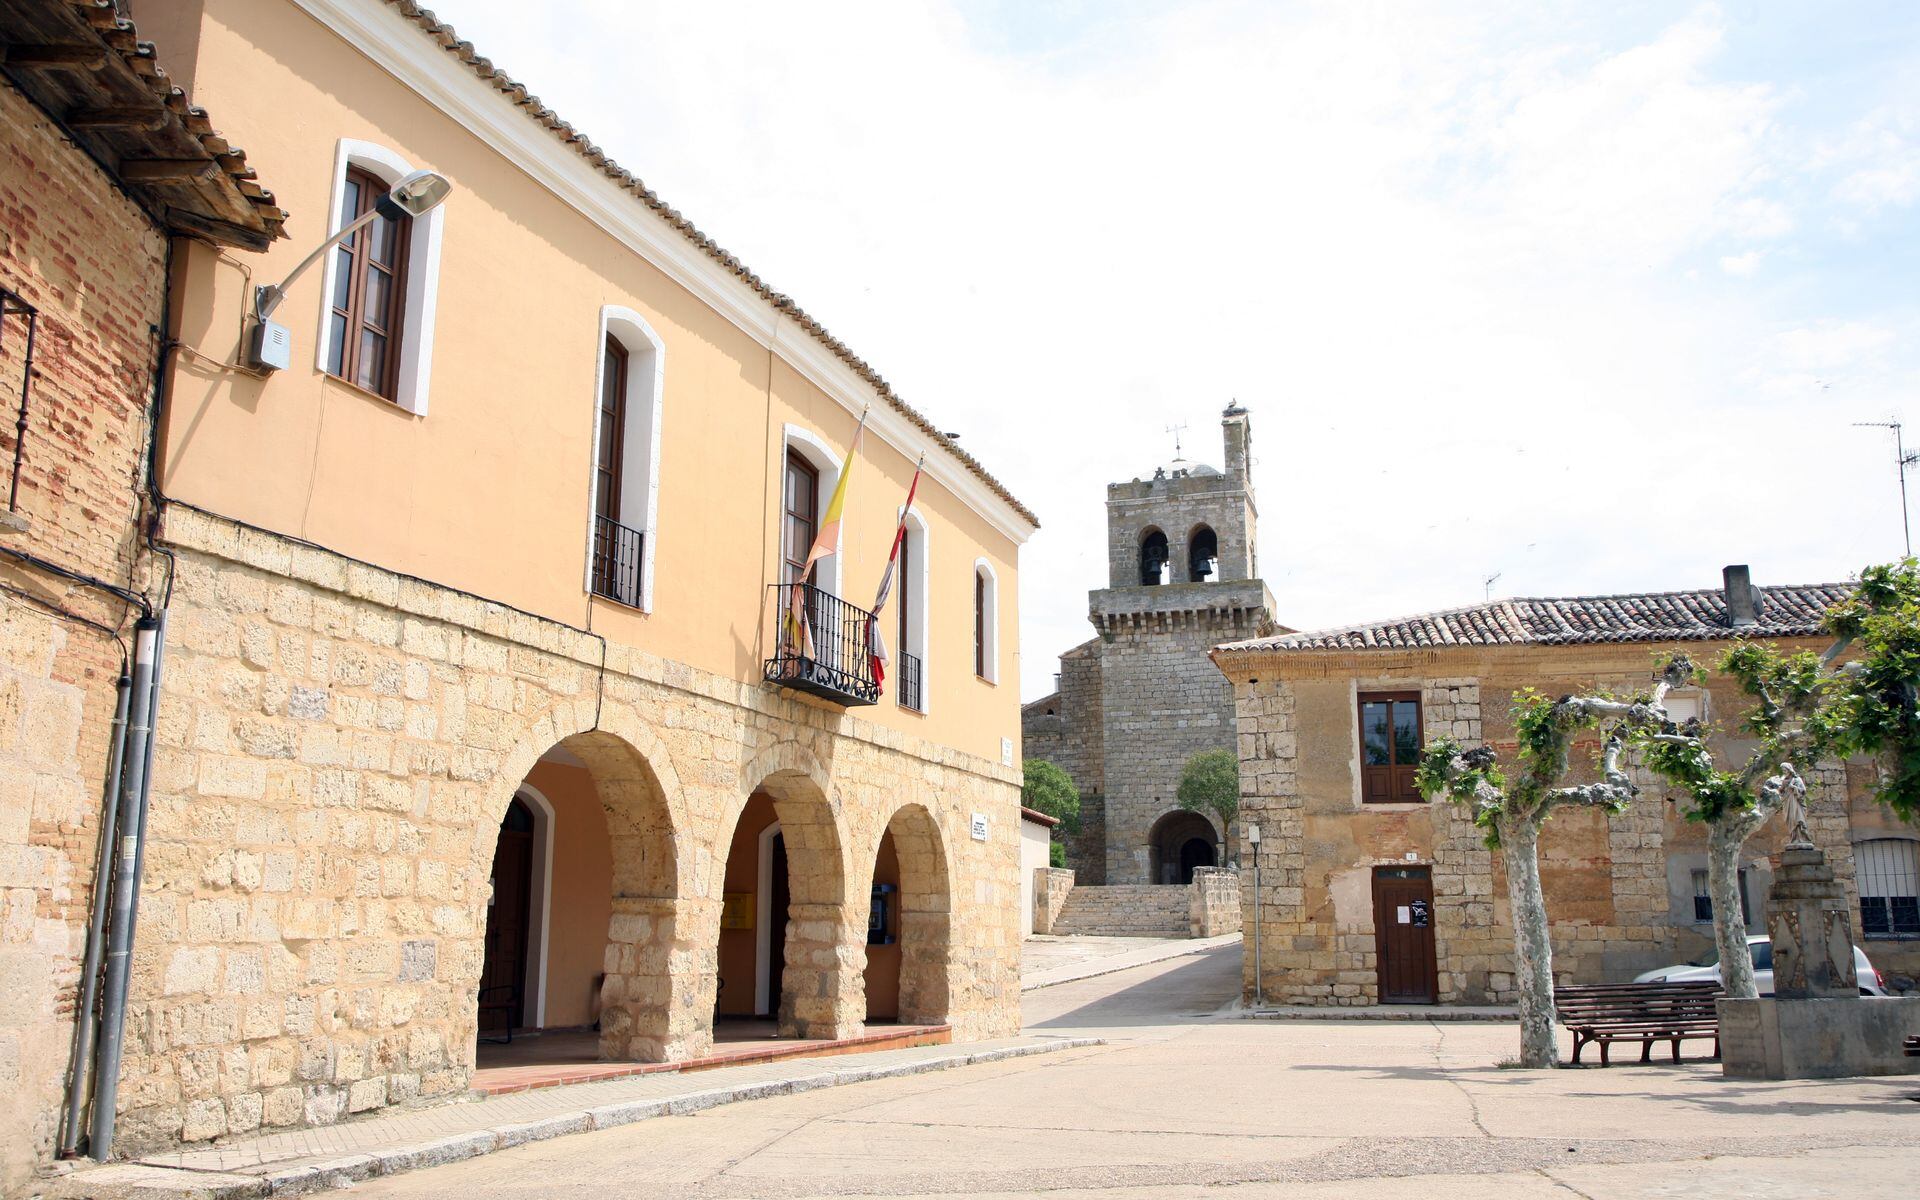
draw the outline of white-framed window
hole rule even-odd
[[[838,481],[843,458],[825,440],[801,426],[786,424],[783,433],[784,449],[778,469],[781,473],[781,550],[785,573],[779,582],[791,582],[806,558]],[[841,586],[841,555],[827,555],[814,566],[813,585],[835,596],[844,596]],[[790,493],[799,485],[811,490],[811,506]],[[796,469],[789,465],[795,458],[804,469]]]
[[[597,357],[594,395],[592,517],[589,531],[588,588],[592,593],[651,613],[658,526],[659,473],[666,345],[640,313],[612,304],[601,309],[595,352]]]
[[[895,694],[899,705],[921,713],[930,711],[929,665],[927,652],[929,588],[928,526],[917,510],[907,510],[902,514],[907,532],[901,548],[901,569],[897,582],[898,609],[891,629],[900,655],[895,667]]]
[[[397,344],[382,348],[391,359],[391,365],[383,374],[383,387],[373,388],[404,410],[420,417],[427,414],[442,236],[448,205],[442,204],[408,222],[405,243],[393,257],[400,270],[396,285],[402,302],[391,316],[397,330]],[[351,219],[346,210],[369,203],[358,180],[365,175],[388,187],[416,168],[390,149],[368,142],[342,138],[337,146],[332,178],[329,235]],[[316,367],[323,373],[339,375],[349,348],[340,345],[340,309],[365,302],[354,291],[366,285],[353,279],[354,247],[343,244],[328,253],[323,269],[319,335],[316,339]],[[355,242],[374,233],[371,226],[356,233]]]
[[[1861,933],[1867,937],[1920,936],[1920,842],[1903,838],[1876,838],[1857,843],[1854,849],[1861,910]]]
[[[1669,719],[1677,725],[1685,725],[1688,721],[1697,718],[1705,722],[1706,716],[1701,693],[1693,691],[1676,691],[1666,696],[1664,703]]]
[[[976,560],[973,571],[974,669],[977,677],[989,683],[997,682],[998,668],[998,620],[997,575],[991,564],[982,558]]]

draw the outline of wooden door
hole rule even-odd
[[[1424,867],[1376,867],[1373,882],[1379,1003],[1385,1004],[1437,1004],[1437,972],[1434,930],[1434,908],[1430,868]]]
[[[788,859],[782,832],[772,839],[771,853],[770,926],[768,931],[769,953],[769,987],[768,992],[770,1012],[764,1015],[778,1018],[782,997],[785,953],[790,902],[790,886],[788,872]]]
[[[511,987],[510,1028],[525,1027],[526,998],[524,994],[530,929],[534,820],[531,812],[521,800],[512,801],[500,827],[493,864],[492,893],[488,909],[484,944],[485,956],[480,984],[484,1000],[496,999],[500,994],[487,989]]]

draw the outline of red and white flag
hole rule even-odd
[[[907,514],[911,511],[924,463],[924,454],[922,454],[911,481],[905,505],[902,509],[890,552],[869,618],[868,634],[870,666],[876,687],[882,686],[889,659],[878,619],[890,596],[894,574],[907,531]]]

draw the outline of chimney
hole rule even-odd
[[[1723,567],[1723,588],[1728,614],[1728,624],[1734,628],[1748,627],[1758,624],[1763,600],[1760,591],[1751,581],[1749,567],[1744,564]]]
[[[1243,480],[1248,479],[1250,472],[1250,430],[1246,409],[1233,402],[1222,414],[1225,455],[1223,465],[1223,474]]]

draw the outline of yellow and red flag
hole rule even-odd
[[[798,635],[790,644],[798,644],[807,659],[816,658],[811,625],[806,612],[805,587],[809,582],[816,563],[823,558],[836,555],[840,552],[842,519],[852,467],[859,452],[869,409],[863,412],[837,481],[802,570],[792,590],[788,619],[795,628],[789,628]]]

